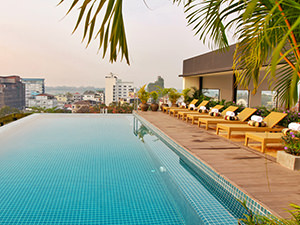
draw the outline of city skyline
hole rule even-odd
[[[126,61],[110,64],[108,58],[102,59],[101,53],[97,55],[98,41],[94,41],[89,48],[85,50],[85,44],[81,43],[82,33],[82,27],[73,35],[71,35],[79,12],[74,12],[64,17],[70,4],[66,3],[60,6],[56,6],[57,2],[43,2],[36,0],[23,1],[19,0],[13,0],[2,4],[0,11],[2,16],[0,27],[3,32],[0,38],[0,57],[1,75],[18,75],[22,77],[39,78],[46,78],[46,86],[91,86],[104,87],[104,77],[111,72],[117,74],[125,81],[134,81],[135,86],[139,87],[146,83],[153,82],[159,75],[164,78],[167,87],[182,88],[182,79],[177,76],[182,73],[182,61],[187,58],[201,54],[210,50],[195,37],[189,26],[187,28],[182,6],[177,6],[168,1],[158,1],[147,2],[149,8],[141,1],[124,4],[125,27],[127,32],[131,66],[126,65]],[[13,8],[14,13],[10,13]]]

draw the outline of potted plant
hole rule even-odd
[[[188,105],[193,98],[193,96],[192,89],[188,88],[187,88],[182,91],[182,95],[184,99],[184,103],[186,103]]]
[[[163,110],[163,107],[166,107],[164,106],[168,107],[168,106],[167,102],[166,97],[168,94],[170,90],[170,88],[161,88],[160,86],[156,86],[158,87],[158,93],[160,98],[161,96],[162,100],[161,110]]]
[[[156,91],[152,91],[151,93],[150,91],[150,95],[152,99],[152,104],[150,106],[152,111],[158,111],[159,105],[157,104],[158,94]]]
[[[143,86],[142,86],[138,92],[138,97],[141,101],[141,102],[140,106],[142,111],[147,111],[149,107],[149,105],[147,103],[148,100],[150,96],[149,97],[149,92],[148,92],[145,90],[146,84]]]
[[[277,162],[281,164],[283,166],[288,168],[292,170],[300,170],[300,132],[295,131],[291,131],[282,137],[282,138],[284,146],[284,151],[278,151],[277,154]]]
[[[181,93],[178,92],[175,88],[171,88],[168,94],[169,98],[170,102],[171,100],[172,106],[177,106],[176,104],[177,100],[181,97]]]

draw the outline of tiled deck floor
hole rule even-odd
[[[241,144],[230,141],[222,137],[218,137],[214,132],[204,130],[204,129],[178,119],[161,112],[139,112],[139,114],[158,128],[178,143],[184,147],[213,168],[219,173],[227,178],[234,184],[241,188],[253,198],[260,202],[274,213],[285,218],[289,218],[289,213],[286,212],[286,209],[290,209],[289,204],[294,203],[300,205],[300,171],[291,171],[281,166],[275,162],[274,158],[269,156],[267,160],[264,155],[256,151],[245,147]]]

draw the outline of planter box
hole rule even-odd
[[[289,154],[284,151],[278,151],[277,154],[277,162],[283,166],[289,169],[294,170],[300,170],[300,156],[296,156]]]

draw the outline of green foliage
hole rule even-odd
[[[292,210],[288,210],[288,211],[292,216],[292,218],[288,220],[280,218],[278,218],[272,215],[268,216],[264,216],[253,214],[251,210],[247,207],[246,202],[246,201],[241,202],[243,201],[238,200],[245,209],[246,209],[247,213],[247,214],[243,216],[246,218],[240,218],[238,224],[241,225],[299,225],[300,223],[300,206],[295,204],[290,204],[291,207],[295,209]]]
[[[73,0],[71,5],[67,14],[75,8],[75,6],[80,5],[79,10],[79,15],[73,33],[76,31],[85,16],[84,27],[83,40],[87,39],[87,46],[89,45],[92,39],[99,38],[99,51],[101,47],[103,50],[103,58],[104,58],[109,47],[110,47],[110,62],[115,62],[117,59],[118,52],[121,52],[121,59],[125,58],[128,64],[129,64],[128,48],[127,43],[124,24],[122,10],[123,4],[123,0],[93,0],[95,1],[87,0]],[[97,28],[96,20],[103,14],[101,25]],[[59,4],[62,4],[66,0],[61,0]]]
[[[267,108],[263,106],[259,106],[261,107],[254,107],[258,110],[253,114],[255,115],[262,116],[260,117],[265,117],[273,110],[270,110]]]
[[[188,88],[184,89],[182,92],[182,96],[184,97],[184,101],[187,105],[188,104],[193,100],[193,93],[194,93],[192,89]]]
[[[159,95],[159,97],[166,97],[164,96],[168,95],[169,91],[170,93],[171,88],[162,88],[158,86],[156,87],[158,88],[157,92]]]
[[[193,96],[191,97],[194,99],[201,99],[203,96],[204,98],[203,94],[200,89],[198,89],[195,87],[191,87],[191,91]]]
[[[30,115],[30,113],[14,113],[4,116],[0,116],[0,126],[2,126],[8,123],[15,121],[24,117]]]
[[[141,125],[138,130],[137,132],[139,140],[140,139],[144,144],[144,136],[148,134],[150,134],[150,132],[148,128],[143,125]]]
[[[288,0],[275,1],[271,0],[253,0],[237,1],[233,2],[229,0],[193,0],[186,2],[184,7],[187,14],[188,23],[192,26],[196,34],[205,42],[209,40],[222,51],[228,49],[229,45],[227,34],[234,33],[237,39],[237,43],[235,51],[233,68],[237,79],[237,83],[247,88],[252,83],[254,87],[254,94],[263,80],[268,80],[270,85],[274,85],[281,103],[290,106],[296,102],[298,97],[297,90],[297,84],[299,80],[300,50],[299,52],[300,36],[300,1]],[[270,62],[266,69],[266,73],[264,77],[260,77],[260,70]],[[285,62],[279,71],[277,68],[283,61]],[[174,2],[180,2],[180,0],[174,0]]]
[[[146,84],[140,88],[138,92],[138,97],[144,105],[145,104],[146,104],[150,96],[149,92],[148,92],[145,90]]]
[[[169,99],[172,103],[173,104],[175,104],[180,97],[181,97],[181,93],[180,93],[174,88],[170,88],[168,93]]]
[[[150,95],[153,101],[153,103],[156,103],[158,98],[158,93],[156,91],[152,91],[151,93],[150,91]]]
[[[284,146],[284,151],[288,153],[293,155],[300,156],[300,133],[298,132],[292,132],[292,131],[286,135],[282,137],[283,142],[285,147]]]
[[[64,109],[60,109],[56,107],[45,109],[47,108],[37,107],[31,107],[30,110],[31,108],[31,112],[36,113],[71,113],[71,111]]]
[[[14,113],[20,113],[20,110],[17,109],[12,107],[6,106],[5,106],[1,108],[0,111],[0,117],[2,117],[6,115],[8,115]]]
[[[285,113],[287,113],[287,116],[283,119],[279,125],[286,127],[288,127],[288,124],[292,122],[300,122],[300,113],[296,111],[292,111],[288,110],[286,111],[282,111]]]

